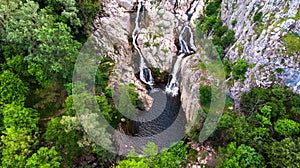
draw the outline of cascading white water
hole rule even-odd
[[[170,74],[171,78],[168,82],[168,83],[165,90],[166,92],[167,93],[173,96],[173,97],[178,95],[179,91],[179,83],[178,78],[179,80],[179,74],[181,66],[181,62],[185,54],[183,53],[180,55],[179,55],[173,67],[172,73]]]
[[[141,20],[140,22],[141,14],[143,14],[144,0],[139,0],[138,6],[136,19],[135,22],[135,28],[132,34],[133,42],[134,47],[138,53],[140,57],[139,74],[139,76],[140,80],[147,84],[151,86],[154,85],[154,80],[151,71],[147,66],[140,48],[139,47],[137,43],[137,39],[140,32],[140,26]]]
[[[177,96],[179,92],[179,85],[181,62],[184,57],[194,53],[196,50],[196,46],[195,48],[193,37],[193,33],[191,28],[189,24],[190,20],[194,13],[195,9],[199,2],[199,0],[194,0],[189,8],[186,13],[188,19],[184,24],[179,36],[179,42],[180,46],[175,64],[174,63],[173,69],[171,74],[171,78],[168,82],[165,90],[167,94],[169,94],[173,96]],[[185,30],[190,36],[190,38],[186,39],[184,37]],[[177,0],[174,7],[175,12],[177,8]],[[188,40],[190,41],[185,41]]]

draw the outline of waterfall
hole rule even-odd
[[[167,84],[165,89],[166,93],[171,95],[172,96],[176,96],[179,94],[179,90],[180,86],[179,85],[180,73],[181,63],[183,58],[190,55],[195,53],[196,49],[195,45],[194,44],[193,33],[191,28],[189,24],[192,17],[195,11],[195,9],[199,2],[199,0],[194,0],[191,4],[189,9],[185,12],[186,16],[187,14],[188,20],[184,22],[182,30],[180,32],[179,39],[179,43],[177,57],[176,61],[173,67],[172,72],[170,75],[170,78]],[[177,0],[176,1],[174,5],[174,13],[176,16],[176,11],[178,3]]]
[[[151,86],[154,85],[154,80],[150,69],[148,68],[144,59],[144,57],[139,46],[138,47],[137,39],[140,32],[141,16],[144,12],[144,0],[139,0],[139,1],[136,18],[135,23],[135,28],[132,34],[133,42],[134,47],[138,53],[140,57],[139,74],[139,76],[140,80],[147,84]]]

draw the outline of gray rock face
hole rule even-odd
[[[108,56],[114,59],[115,63],[115,75],[111,77],[110,86],[112,87],[134,83],[136,90],[140,94],[140,98],[144,101],[148,110],[152,103],[152,98],[148,95],[144,84],[139,81],[135,76],[137,72],[138,61],[138,57],[132,46],[132,42],[130,42],[132,34],[131,33],[134,27],[136,14],[135,7],[135,0],[105,0],[105,10],[108,16],[95,19],[94,24],[99,26],[94,35],[95,39],[101,48],[105,48]],[[156,67],[163,71],[171,72],[176,58],[177,49],[175,43],[176,38],[181,29],[183,24],[187,19],[185,12],[189,7],[192,1],[186,0],[178,1],[178,7],[175,16],[173,10],[175,1],[164,0],[160,2],[156,1],[145,1],[145,8],[146,12],[142,19],[141,31],[137,42],[146,61],[148,67]],[[198,56],[193,55],[183,62],[181,73],[182,79],[181,85],[188,85],[181,88],[182,92],[181,96],[182,106],[187,113],[186,115],[189,120],[191,118],[189,112],[199,107],[198,100],[199,75],[201,72],[191,68],[192,64],[196,62]],[[190,23],[194,26],[194,21],[202,10],[204,3],[201,1],[195,11]],[[184,83],[187,79],[191,82]]]
[[[235,81],[233,86],[229,88],[231,96],[238,101],[242,93],[248,91],[254,87],[268,87],[274,84],[287,84],[281,80],[283,76],[275,71],[278,68],[288,68],[297,69],[299,66],[299,53],[291,56],[286,53],[286,49],[283,44],[282,37],[289,32],[293,32],[300,35],[299,26],[299,17],[297,21],[295,15],[299,12],[300,1],[296,0],[285,1],[279,0],[268,0],[264,1],[260,0],[230,0],[222,2],[222,19],[227,26],[235,31],[236,42],[228,51],[226,55],[227,58],[234,62],[239,58],[247,60],[249,64],[254,64],[254,68],[249,68],[245,75],[245,81]],[[254,23],[254,15],[259,12],[262,12],[262,23]],[[238,46],[242,46],[243,50],[238,52]],[[234,26],[231,24],[233,20],[237,20]],[[300,92],[300,90],[295,89],[296,92]],[[275,76],[279,76],[276,81]]]
[[[226,58],[234,62],[239,58],[247,60],[249,64],[254,65],[247,69],[244,82],[236,80],[231,86],[228,86],[227,94],[234,98],[237,104],[242,93],[248,91],[254,87],[268,87],[274,84],[284,84],[289,86],[296,92],[300,92],[292,83],[282,74],[278,73],[275,69],[282,68],[292,69],[291,73],[299,68],[299,54],[288,55],[284,46],[282,39],[289,31],[300,35],[300,19],[295,17],[299,11],[300,1],[296,0],[285,1],[279,0],[228,0],[222,2],[221,18],[226,26],[235,31],[236,43],[227,50]],[[111,79],[110,85],[113,87],[119,85],[124,85],[130,83],[134,83],[136,90],[140,93],[140,97],[149,109],[153,100],[148,95],[144,84],[139,81],[135,76],[137,72],[137,56],[134,51],[130,39],[135,17],[134,5],[136,0],[105,0],[105,10],[109,16],[97,19],[94,23],[99,26],[95,34],[95,38],[99,45],[107,51],[107,55],[115,60],[115,74]],[[138,40],[139,45],[147,63],[148,67],[157,67],[164,71],[170,72],[176,58],[176,53],[175,38],[181,29],[183,21],[187,19],[185,13],[192,1],[184,0],[179,1],[176,17],[173,11],[175,0],[164,0],[160,2],[156,1],[146,1],[145,6],[147,12],[144,16],[141,31]],[[187,120],[193,120],[195,116],[194,113],[196,109],[200,108],[198,94],[199,85],[206,74],[198,68],[200,55],[196,54],[184,59],[181,66],[181,94],[182,106],[186,113]],[[204,1],[202,0],[197,7],[194,16],[191,21],[192,26],[204,7]],[[262,19],[261,23],[254,23],[254,17],[257,12],[262,12]],[[206,76],[206,84],[215,79]],[[236,20],[236,25],[231,24],[233,20]]]

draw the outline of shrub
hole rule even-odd
[[[262,12],[257,12],[254,16],[254,22],[257,23],[262,21]]]
[[[211,87],[206,85],[204,86],[200,86],[199,91],[200,103],[202,106],[209,107],[210,103],[211,103],[212,91]]]
[[[290,55],[294,53],[300,53],[300,37],[297,35],[293,33],[289,33],[283,37],[283,44],[286,46],[287,50],[287,51]]]
[[[300,129],[299,128],[299,123],[296,122],[292,120],[288,119],[279,119],[279,120],[275,122],[275,128],[274,126],[275,131],[281,135],[285,136],[293,134],[295,134],[299,133]]]
[[[242,59],[238,59],[234,66],[232,68],[232,74],[235,79],[239,79],[244,80],[245,77],[244,76],[246,72],[248,67],[247,62],[247,61]]]

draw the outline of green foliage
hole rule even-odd
[[[127,159],[129,160],[124,160],[119,162],[118,165],[118,166],[115,167],[117,168],[149,168],[149,167],[146,162],[146,159],[137,159],[139,160],[133,159]]]
[[[296,97],[298,96],[293,96],[292,92],[286,88],[277,86],[274,86],[276,87],[264,89],[260,88],[255,88],[253,89],[249,92],[243,94],[241,100],[240,105],[241,103],[242,110],[247,117],[251,112],[257,111],[260,107],[261,108],[265,105],[266,105],[270,106],[272,110],[271,115],[271,121],[276,121],[280,118],[284,118],[288,117],[293,118],[298,115],[296,114],[298,113],[294,113],[291,109],[299,107],[300,106],[299,102],[294,105],[290,103],[292,97]]]
[[[293,53],[298,53],[299,55],[300,51],[300,37],[296,34],[292,33],[288,33],[288,34],[284,36],[282,40],[283,40],[283,43],[287,49],[287,52],[291,55],[295,54]]]
[[[274,128],[277,133],[279,133],[279,135],[286,136],[299,133],[300,129],[300,124],[292,120],[288,119],[279,119],[279,120],[275,122],[275,124]]]
[[[236,143],[230,143],[227,148],[224,149],[224,148],[220,150],[221,152],[221,157],[223,154],[223,159],[222,157],[221,162],[218,166],[218,167],[225,168],[233,168],[237,167],[244,168],[253,167],[251,168],[262,167],[266,167],[265,162],[263,156],[258,153],[251,147],[243,144],[237,147],[236,148]]]
[[[262,22],[262,17],[263,13],[261,12],[257,12],[254,16],[254,21],[255,23],[260,22]]]
[[[114,63],[112,59],[108,57],[105,57],[100,60],[100,64],[99,64],[97,72],[96,71],[95,83],[97,87],[97,91],[100,93],[104,91],[105,91],[106,87],[107,88],[110,75],[111,75],[114,65]]]
[[[236,25],[237,21],[235,18],[233,21],[232,19],[231,25],[234,26]]]
[[[130,155],[131,157],[125,160],[120,161],[118,164],[117,168],[127,168],[135,167],[139,166],[147,168],[162,168],[160,167],[177,168],[183,166],[185,159],[186,161],[187,155],[187,145],[185,145],[183,141],[180,141],[177,143],[169,149],[164,149],[160,154],[156,155],[155,155],[158,151],[158,147],[153,143],[152,142],[148,143],[146,147],[143,148],[143,152],[145,152],[145,155],[151,155],[143,158],[136,157],[138,156],[133,152]]]
[[[218,124],[218,128],[214,135],[214,142],[222,146],[228,144],[234,143],[238,146],[245,145],[254,149],[257,154],[264,156],[270,167],[297,167],[295,163],[300,162],[295,158],[299,157],[299,150],[296,146],[299,142],[299,140],[292,140],[288,138],[297,138],[300,130],[299,125],[299,115],[293,109],[299,109],[299,95],[293,95],[291,91],[283,87],[275,86],[276,87],[264,89],[260,88],[255,88],[249,92],[242,95],[240,104],[242,108],[242,112],[232,111],[228,112],[222,116]],[[222,161],[219,167],[243,167],[240,161],[241,155],[236,156],[232,154],[240,153],[236,151],[227,156],[225,154],[230,152],[223,149],[223,154],[221,155]],[[279,141],[283,138],[287,138],[283,141]],[[247,153],[252,153],[248,151]]]
[[[203,106],[207,107],[208,109],[209,107],[211,102],[212,94],[212,90],[210,86],[205,85],[203,86],[201,85],[199,89],[200,104]]]
[[[78,142],[80,138],[80,134],[78,131],[74,130],[67,131],[66,129],[66,125],[62,123],[62,119],[60,118],[53,118],[48,124],[48,126],[45,135],[45,139],[49,142],[55,142],[55,145],[61,155],[63,159],[62,165],[65,166],[69,166],[72,162],[75,156],[78,156],[82,151],[77,142]]]
[[[31,134],[26,128],[22,128],[8,127],[3,133],[5,134],[1,136],[1,141],[3,145],[2,147],[1,145],[2,155],[1,159],[2,163],[2,167],[24,167],[26,159],[30,154],[32,152],[31,147],[35,141],[35,139]]]
[[[55,23],[53,16],[49,15],[47,9],[39,9],[38,4],[32,1],[26,1],[28,2],[18,4],[19,9],[12,12],[6,18],[3,25],[3,29],[8,33],[3,39],[6,43],[10,43],[23,50],[26,54],[25,59],[30,63],[40,64],[43,72],[44,72],[48,75],[47,77],[51,79],[53,73],[57,73],[65,79],[70,78],[73,67],[80,45],[77,41],[74,40],[70,33],[70,28],[66,24],[59,22]]]
[[[27,93],[28,93],[29,89],[17,75],[7,70],[3,72],[2,72],[0,76],[0,102],[8,104],[12,103],[16,103],[19,104],[25,101]]]
[[[25,162],[27,158],[31,154],[32,150],[32,146],[36,143],[36,134],[38,130],[37,126],[38,120],[37,114],[35,110],[24,108],[23,106],[12,104],[8,104],[0,111],[3,116],[3,122],[5,129],[3,132],[4,135],[1,136],[1,143],[3,144],[1,147],[2,153],[2,157],[1,159],[3,167],[24,167]]]
[[[267,151],[268,155],[268,159],[269,157],[270,159],[269,163],[270,167],[300,167],[300,138],[294,139],[290,138],[286,138],[279,142],[277,141],[275,141],[271,144],[270,145]]]
[[[76,6],[76,1],[74,0],[47,0],[47,2],[48,6],[52,8],[58,16],[59,17],[61,17],[60,20],[67,20],[67,22],[69,22],[71,26],[75,28],[81,26],[82,24],[82,22],[79,17],[78,14],[79,11]]]
[[[210,1],[207,5],[204,11],[204,14],[208,15],[206,16],[218,15],[220,12],[221,5],[222,1],[220,0],[212,0],[214,1]]]
[[[28,158],[26,163],[25,168],[39,167],[46,168],[59,168],[60,166],[61,158],[62,157],[58,156],[58,152],[56,151],[54,147],[53,147],[50,149],[49,149],[45,147],[40,147],[37,152],[33,154],[30,158]]]
[[[280,73],[284,72],[284,69],[280,68],[277,68],[276,71],[278,73]]]
[[[123,117],[121,113],[120,113],[110,104],[105,96],[96,96],[96,100],[99,106],[101,113],[104,117],[110,124],[112,126],[116,128],[122,117]]]
[[[187,145],[185,145],[183,141],[180,141],[168,150],[166,150],[162,151],[159,155],[155,156],[153,160],[151,161],[150,166],[151,167],[157,168],[164,167],[173,168],[177,168],[183,166],[185,159],[186,161],[187,153]]]
[[[221,60],[224,57],[226,48],[233,44],[236,40],[234,36],[235,32],[233,30],[229,30],[227,26],[222,26],[222,21],[220,18],[220,13],[222,0],[212,0],[214,1],[209,1],[204,11],[204,15],[201,15],[199,20],[196,23],[196,27],[208,35],[213,32],[212,41],[214,45],[214,48],[217,52]]]
[[[245,76],[244,76],[247,71],[248,65],[247,66],[247,61],[242,59],[238,59],[234,65],[233,64],[232,71],[232,76],[236,79],[244,80],[245,78]]]
[[[217,45],[213,47],[216,49],[216,50],[218,54],[220,59],[222,60],[223,59],[225,55],[224,54],[224,48],[221,46]]]
[[[6,104],[2,110],[0,110],[4,118],[3,121],[4,126],[7,128],[13,127],[16,128],[27,128],[25,129],[29,132],[38,130],[37,126],[38,120],[39,120],[37,111],[32,109],[24,108],[23,106],[12,104]]]
[[[143,106],[143,102],[140,100],[139,100],[138,96],[139,98],[139,94],[136,92],[135,92],[134,88],[135,90],[134,84],[129,84],[128,87],[128,91],[130,100],[133,105],[138,108],[142,108]]]

